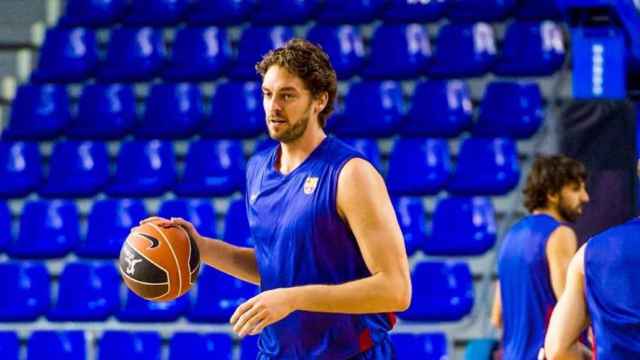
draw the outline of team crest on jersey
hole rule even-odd
[[[315,190],[317,186],[318,182],[318,177],[307,177],[304,184],[303,189],[304,193],[308,195],[313,193]]]

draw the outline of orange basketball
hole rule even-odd
[[[136,294],[148,300],[157,301],[167,301],[172,300],[182,295],[190,289],[197,279],[200,266],[200,258],[197,246],[184,229],[178,225],[170,226],[159,226],[160,220],[153,220],[132,229],[121,250],[119,260],[120,272],[127,286]]]

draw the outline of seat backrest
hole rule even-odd
[[[45,266],[41,263],[20,261],[21,262],[5,262],[0,265],[0,281],[3,285],[3,292],[8,295],[0,297],[0,321],[34,321],[46,313],[49,307],[50,295],[50,280],[48,272]]]
[[[109,360],[113,359],[124,360],[135,360],[139,359],[152,360],[160,360],[161,356],[161,339],[158,333],[154,332],[135,332],[113,331],[105,331],[99,341],[99,349],[98,360]]]
[[[420,197],[397,197],[393,199],[393,204],[396,216],[404,237],[405,245],[408,256],[412,256],[416,251],[423,248],[426,237],[427,229],[426,215],[424,206]]]
[[[383,172],[380,152],[377,141],[375,139],[361,138],[348,138],[343,140],[344,142],[352,147],[359,152],[382,174]]]
[[[168,301],[152,301],[144,299],[127,289],[125,297],[122,302],[122,306],[120,310],[116,315],[118,320],[126,322],[171,322],[175,321],[186,312],[190,304],[189,294],[184,295],[174,300]]]
[[[64,13],[59,22],[59,25],[67,27],[81,26],[94,27],[100,27],[114,25],[123,15],[129,3],[125,0],[67,0]]]
[[[395,0],[391,0],[382,13],[381,18],[388,23],[417,23],[434,22],[442,18],[447,8],[448,2],[444,1],[417,1]]]
[[[34,81],[43,82],[79,82],[83,81],[92,75],[98,60],[98,48],[94,31],[90,29],[82,28],[54,28],[47,30],[46,36],[40,52],[38,67],[32,77]]]
[[[204,334],[180,332],[174,334],[171,339],[169,345],[169,360],[181,360],[186,358],[191,359],[204,359],[208,358],[213,359],[230,360],[232,353],[232,339],[227,334],[215,333],[210,333]]]
[[[105,61],[101,65],[99,73],[100,80],[111,82],[126,81],[147,81],[152,79],[161,69],[164,65],[165,55],[166,51],[161,30],[148,27],[122,27],[112,30]]]
[[[175,155],[172,143],[166,141],[154,140],[147,141],[135,140],[122,143],[118,156],[116,176],[114,180],[116,184],[122,184],[131,189],[131,195],[140,191],[142,195],[146,194],[144,191],[145,183],[148,188],[148,193],[165,192],[174,182],[176,177],[175,164]]]
[[[485,21],[489,22],[503,20],[517,4],[517,0],[458,0],[458,1],[449,2],[447,14],[450,20],[457,22],[466,22]]]
[[[10,211],[8,206],[6,202],[0,201],[0,253],[4,252],[6,247],[12,240],[12,235],[11,231],[12,227],[12,220]]]
[[[265,24],[269,25],[280,24],[302,24],[310,19],[319,2],[318,0],[307,0],[303,1],[295,0],[273,0],[268,2],[258,1],[251,21],[256,24]]]
[[[262,97],[261,86],[258,82],[250,81],[246,82],[230,81],[218,85],[212,99],[211,109],[211,116],[205,122],[201,130],[201,134],[206,137],[223,138],[242,138],[253,137],[266,132],[266,123],[264,109],[262,105]]]
[[[446,333],[392,333],[391,338],[397,353],[398,359],[408,359],[417,358],[425,360],[439,360],[448,358],[448,347]]]
[[[250,15],[255,7],[257,0],[194,0],[187,15],[188,23],[195,25],[217,25],[221,26],[238,25],[248,20]]]
[[[137,0],[131,2],[130,8],[128,14],[123,20],[124,23],[130,25],[153,26],[162,26],[175,25],[182,20],[190,4],[190,0]]]
[[[147,98],[143,120],[136,128],[135,133],[140,137],[152,139],[170,139],[185,138],[192,135],[200,124],[203,117],[203,110],[202,95],[200,89],[196,84],[184,83],[177,84],[165,83],[152,85],[150,94]]]
[[[385,4],[385,0],[353,0],[349,1],[335,0],[324,0],[319,6],[316,12],[315,18],[319,23],[336,24],[358,24],[373,22]]]
[[[9,141],[0,141],[0,197],[6,198],[21,197],[26,195],[37,188],[40,184],[42,177],[41,162],[41,158],[37,143],[33,142]]]
[[[258,80],[258,75],[255,70],[254,66],[269,50],[281,47],[294,36],[292,28],[282,26],[266,27],[256,26],[250,26],[243,31],[239,42],[237,46],[237,56],[235,65],[229,74],[232,79],[249,80]]]
[[[376,29],[371,40],[370,51],[368,62],[362,73],[365,77],[379,79],[408,79],[424,75],[428,69],[431,58],[431,48],[428,34],[423,26],[419,24],[383,24]]]
[[[389,162],[389,169],[387,177],[388,188],[392,194],[401,195],[433,195],[443,189],[449,177],[451,170],[451,165],[448,142],[442,139],[400,138],[394,143]]]
[[[158,216],[163,217],[168,219],[174,217],[180,217],[192,223],[201,235],[213,238],[217,238],[215,209],[211,200],[181,199],[166,200],[162,203],[158,212]]]
[[[238,246],[253,246],[253,242],[246,213],[246,207],[244,197],[241,197],[230,201],[225,217],[224,240]]]
[[[20,342],[17,333],[10,331],[0,331],[0,358],[8,360],[18,360],[20,352]]]
[[[474,24],[464,24],[450,23],[441,27],[438,34],[436,50],[433,64],[429,70],[430,75],[440,78],[469,77],[482,76],[490,70],[495,61],[497,52],[494,34],[492,27],[488,24],[483,22],[479,22]]]
[[[24,139],[40,140],[51,139],[61,134],[63,130],[68,124],[70,119],[69,100],[68,94],[65,86],[53,84],[23,84],[18,87],[16,95],[12,103],[10,121],[8,126],[3,133],[3,138]]]
[[[165,79],[176,81],[195,81],[214,80],[224,74],[231,63],[233,57],[232,50],[226,29],[211,26],[209,27],[185,27],[178,31],[173,44],[170,66],[164,73]]]
[[[34,331],[30,336],[27,347],[27,360],[54,359],[77,360],[82,360],[86,359],[86,343],[84,331]]]
[[[89,84],[84,87],[78,103],[78,112],[66,133],[69,137],[88,139],[115,139],[126,136],[136,122],[136,102],[133,90],[130,85],[120,84]]]
[[[307,34],[307,39],[312,42],[320,45],[325,52],[329,55],[333,66],[337,74],[337,78],[341,80],[346,80],[357,74],[365,59],[365,51],[363,39],[358,28],[352,25],[342,25],[338,26],[322,25],[315,25]]]

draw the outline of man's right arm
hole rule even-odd
[[[575,254],[577,249],[577,239],[574,231],[567,226],[562,226],[558,227],[551,235],[547,243],[546,252],[550,274],[552,288],[557,299],[559,299],[565,288],[565,284],[567,277],[567,270],[572,258]]]

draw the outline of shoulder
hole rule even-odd
[[[556,253],[575,254],[577,247],[577,237],[573,229],[566,225],[560,225],[550,234],[547,244],[547,250],[552,253]]]

